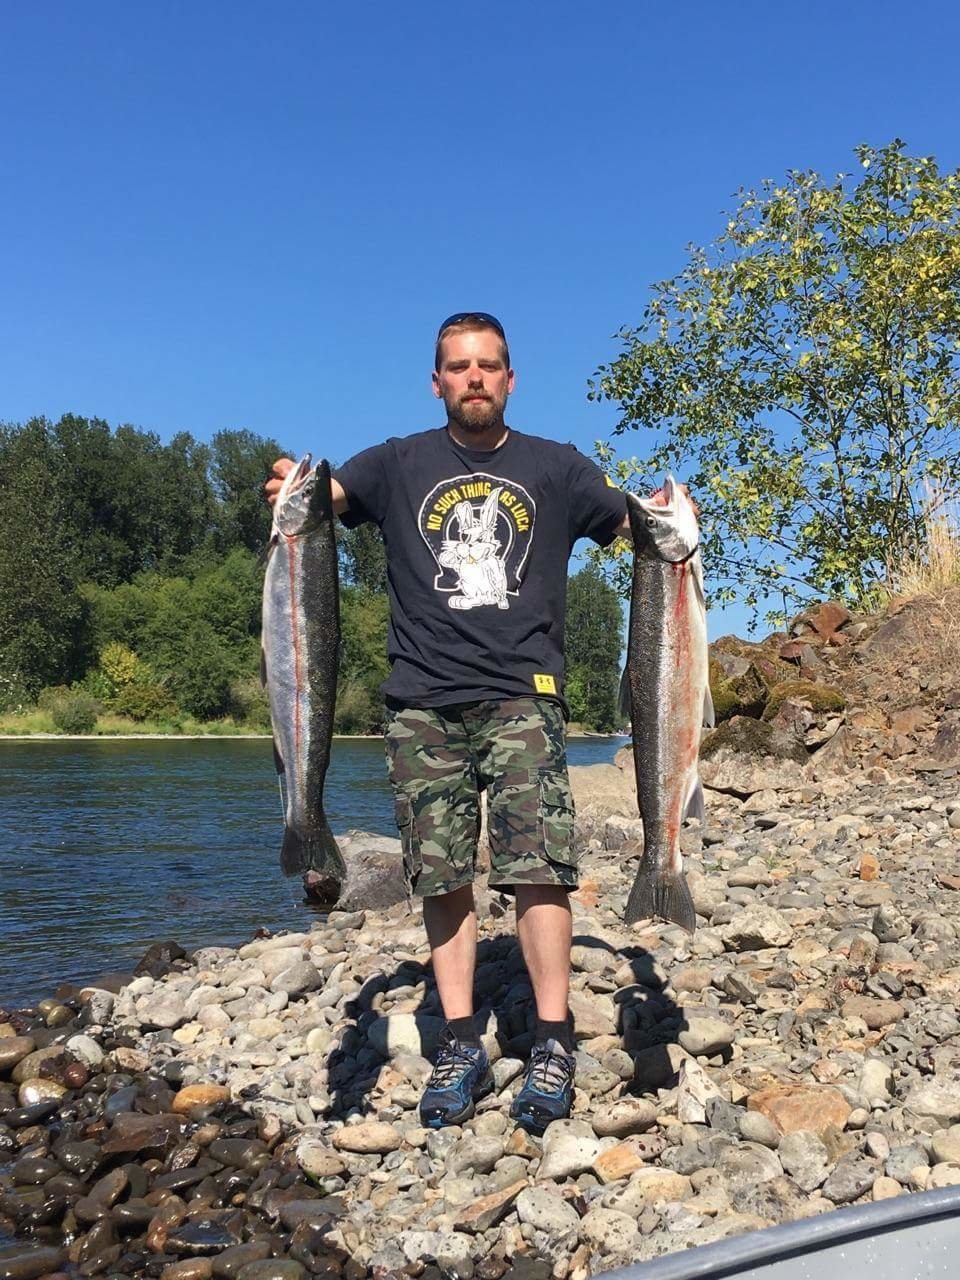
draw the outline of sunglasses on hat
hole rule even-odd
[[[438,332],[438,340],[445,330],[454,325],[468,321],[479,321],[493,328],[506,341],[504,329],[499,320],[491,314],[480,311],[456,313],[448,317],[440,326]]]

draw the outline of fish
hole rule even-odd
[[[268,693],[273,734],[275,762],[285,797],[284,830],[280,856],[281,869],[286,876],[301,875],[312,901],[335,904],[348,871],[324,812],[323,793],[330,756],[335,706],[340,635],[338,564],[328,462],[321,460],[312,468],[309,453],[288,473],[276,499],[263,586],[261,675]]]
[[[625,923],[655,917],[676,923],[693,934],[697,916],[682,866],[680,832],[685,817],[704,817],[704,797],[697,766],[702,725],[713,725],[714,715],[708,677],[706,613],[698,524],[690,499],[670,474],[661,489],[666,504],[626,493],[634,551],[627,662],[621,686],[621,711],[630,718],[639,810],[643,826],[643,854],[625,907]]]

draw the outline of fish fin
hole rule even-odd
[[[683,812],[683,818],[696,817],[702,824],[705,820],[705,799],[702,785],[698,775],[694,774],[685,802]]]
[[[260,670],[259,668],[261,688],[265,688],[267,685],[267,664],[265,651],[261,645],[260,654]]]
[[[305,875],[311,871],[336,880],[342,883],[346,878],[346,866],[335,839],[325,819],[321,814],[318,827],[306,833],[285,827],[280,857],[281,868],[285,876]]]
[[[710,728],[714,728],[716,723],[715,710],[711,691],[709,683],[705,684],[702,720],[702,725]]]
[[[646,869],[641,865],[627,901],[624,917],[625,923],[632,924],[639,920],[657,918],[676,923],[693,935],[695,930],[696,914],[689,888],[685,876],[681,873],[675,876],[662,876],[652,869]]]
[[[619,710],[621,717],[625,720],[632,720],[632,707],[628,669],[628,665],[625,664],[620,680],[619,691]]]
[[[279,775],[285,774],[285,767],[283,759],[275,739],[272,744],[275,768]]]

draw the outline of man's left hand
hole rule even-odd
[[[691,505],[695,515],[699,516],[700,512],[700,508],[689,492],[688,486],[684,484],[677,484],[676,486],[687,498]],[[651,494],[651,499],[661,505],[666,505],[667,501],[663,488],[659,488]]]

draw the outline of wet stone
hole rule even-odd
[[[211,1218],[189,1219],[178,1227],[168,1233],[165,1247],[167,1251],[177,1253],[211,1255],[240,1243],[239,1236],[225,1225]]]
[[[61,1171],[59,1164],[54,1160],[43,1157],[24,1157],[14,1163],[11,1172],[14,1183],[18,1185],[41,1185]]]
[[[22,1243],[0,1248],[0,1280],[35,1280],[39,1277],[55,1272],[64,1260],[66,1256],[65,1250],[55,1247]]]
[[[276,1259],[249,1262],[236,1273],[236,1280],[303,1280],[307,1273],[303,1265],[291,1259]]]

